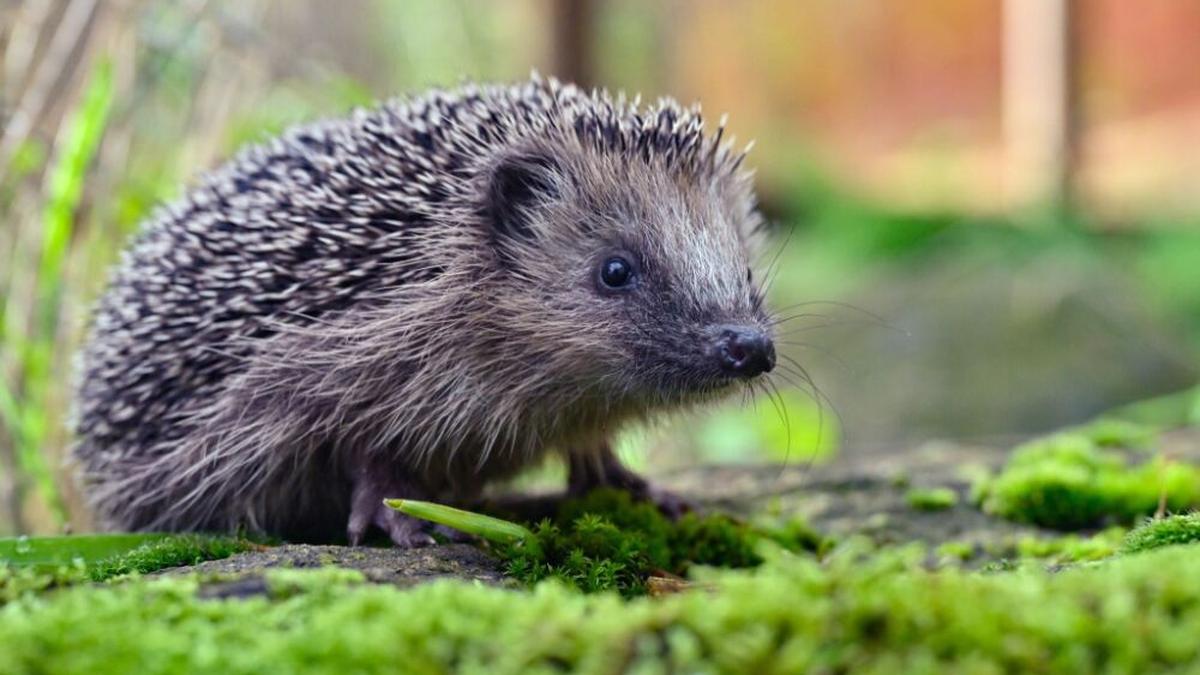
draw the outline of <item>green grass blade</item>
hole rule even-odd
[[[534,534],[522,525],[509,521],[429,502],[403,499],[387,499],[384,504],[394,509],[411,516],[450,527],[463,532],[481,537],[487,540],[500,543],[511,543],[515,541],[531,540]]]
[[[106,126],[113,97],[112,65],[105,59],[97,64],[79,106],[70,119],[61,147],[50,170],[48,194],[43,214],[43,226],[42,255],[39,273],[39,286],[43,292],[57,288],[63,260],[74,229],[75,212],[81,197],[87,170],[98,148]]]

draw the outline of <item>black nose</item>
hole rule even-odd
[[[723,326],[718,329],[718,337],[715,344],[715,355],[722,370],[731,375],[748,378],[770,371],[774,368],[776,357],[773,342],[760,328],[742,326]]]

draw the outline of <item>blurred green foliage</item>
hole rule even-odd
[[[322,79],[320,86],[298,86],[277,88],[266,93],[258,105],[232,121],[225,133],[223,154],[231,154],[250,145],[267,142],[291,126],[373,103],[375,99],[369,90],[359,83],[345,77],[331,76]]]
[[[1137,457],[1120,447],[1144,441],[1145,431],[1133,425],[1119,425],[1125,430],[1114,434],[1119,427],[1106,419],[1098,423],[1035,440],[1016,448],[1001,472],[977,482],[974,496],[986,512],[1014,520],[1060,530],[1078,530],[1116,523],[1131,524],[1160,510],[1178,512],[1200,507],[1200,468],[1191,463],[1175,462],[1161,455]]]
[[[937,488],[928,488],[910,489],[905,495],[905,500],[913,510],[930,512],[943,511],[954,507],[958,501],[958,494],[951,488],[941,487]]]
[[[1037,559],[1042,565],[1061,565],[1102,560],[1116,554],[1121,548],[1127,529],[1120,526],[1112,526],[1090,535],[1070,534],[1055,537],[1035,536],[1020,537],[1016,545],[1016,553],[1023,558]]]
[[[917,267],[948,259],[956,260],[961,268],[981,271],[997,265],[1017,270],[1033,260],[1050,260],[1063,270],[1077,264],[1097,265],[1118,276],[1127,275],[1157,311],[1183,324],[1194,347],[1200,350],[1200,280],[1194,271],[1200,268],[1200,222],[1163,221],[1146,213],[1143,227],[1108,230],[1103,222],[1084,213],[1050,208],[1006,215],[900,211],[832,184],[827,174],[810,160],[797,159],[784,166],[776,177],[780,184],[769,205],[775,210],[781,240],[787,240],[780,275],[773,287],[778,300],[800,297],[838,298],[869,283],[887,270]],[[800,158],[810,156],[802,147],[791,151]]]
[[[749,405],[729,405],[699,421],[691,437],[693,449],[707,461],[728,461],[819,462],[828,460],[835,454],[839,443],[839,426],[835,413],[826,403],[814,401],[812,397],[796,389],[788,388],[779,391],[775,397],[760,395]]]

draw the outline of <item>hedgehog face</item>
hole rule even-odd
[[[588,392],[609,403],[627,402],[638,405],[684,402],[703,398],[772,370],[776,361],[770,322],[749,266],[752,232],[758,223],[747,187],[743,181],[685,174],[660,163],[617,157],[581,148],[522,152],[501,161],[492,173],[489,219],[504,296],[496,299],[497,314],[504,317],[503,307],[513,307],[511,317],[537,317],[536,340],[545,350],[538,363],[544,382],[586,383],[603,390]]]

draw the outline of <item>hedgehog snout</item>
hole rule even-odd
[[[770,371],[774,368],[776,360],[775,348],[771,337],[759,327],[737,325],[721,325],[709,331],[715,336],[711,341],[708,352],[724,374],[739,378],[751,378]]]

